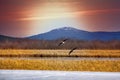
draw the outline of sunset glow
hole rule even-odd
[[[34,35],[47,32],[54,29],[64,27],[71,27],[83,30],[90,31],[120,31],[120,23],[119,25],[120,17],[120,1],[118,0],[75,0],[0,0],[0,34],[5,35],[17,37],[22,37]]]
[[[35,10],[37,11],[33,13],[34,15],[30,17],[21,19],[21,20],[25,21],[24,20],[28,21],[26,20],[30,21],[28,20],[32,21],[32,26],[35,26],[32,28],[32,32],[36,33],[37,34],[41,33],[39,32],[43,33],[49,31],[53,29],[56,29],[62,27],[66,27],[64,26],[69,27],[73,26],[78,27],[80,26],[78,26],[79,24],[77,19],[77,15],[73,15],[75,14],[71,12],[72,8],[71,9],[70,4],[68,5],[67,3],[67,6],[63,6],[65,5],[58,3],[60,2],[57,2],[53,3],[45,3],[42,7],[41,5],[42,9],[41,7],[39,12],[39,8],[38,10]]]

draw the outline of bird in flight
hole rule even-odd
[[[75,49],[76,51],[77,47],[75,47],[72,49],[71,50],[69,53],[69,56]]]
[[[58,46],[64,45],[65,43],[68,39],[65,39],[59,43]]]

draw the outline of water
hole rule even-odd
[[[35,70],[37,71],[33,70],[0,70],[0,80],[120,80],[120,72],[87,72],[71,71],[45,71]]]

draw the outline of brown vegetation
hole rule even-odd
[[[98,49],[110,49],[114,50],[112,49],[118,49],[119,51],[120,47],[120,42],[119,40],[105,41],[97,41],[99,40],[92,41],[76,40],[68,40],[66,44],[61,46],[58,46],[58,45],[61,41],[63,39],[55,40],[33,40],[23,39],[21,40],[10,40],[0,41],[0,49],[70,49],[74,47],[78,47],[78,49],[95,49],[93,50]]]
[[[0,69],[21,69],[36,70],[57,70],[72,71],[101,71],[116,72],[120,72],[120,61],[118,60],[114,60],[116,61],[112,60],[44,60],[46,59],[42,60],[43,59],[36,60],[38,59],[34,60],[16,59],[11,59],[7,58],[9,59],[0,59]]]
[[[76,50],[70,55],[68,55],[68,54],[70,50],[18,50],[12,49],[9,49],[5,50],[0,50],[0,57],[110,57],[108,58],[113,57],[115,58],[120,57],[120,50]]]

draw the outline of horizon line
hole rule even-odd
[[[3,36],[16,38],[24,38],[33,36],[43,34],[50,32],[54,30],[62,29],[65,28],[69,28],[78,30],[88,32],[93,33],[97,32],[101,32],[104,33],[105,32],[110,33],[114,32],[112,33],[116,32],[120,32],[120,31],[100,31],[102,30],[98,31],[92,31],[82,30],[77,28],[71,27],[60,27],[62,28],[57,28],[50,30],[46,32],[36,34],[25,36],[23,36],[19,37],[21,36],[17,37],[19,36],[14,36],[10,35],[0,34],[0,36]]]

